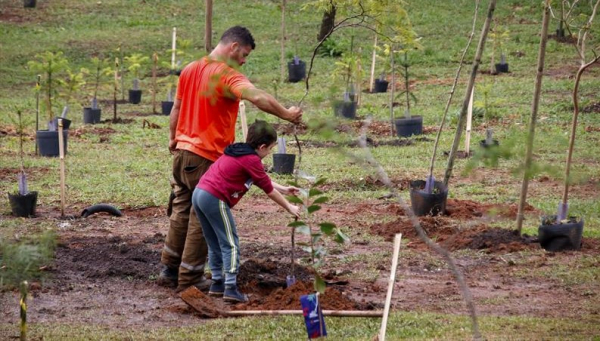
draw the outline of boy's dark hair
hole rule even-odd
[[[248,129],[246,143],[250,145],[253,149],[257,149],[259,146],[264,144],[268,146],[277,141],[277,134],[274,128],[270,124],[265,121],[260,120],[256,120]]]
[[[255,47],[255,42],[253,36],[247,28],[240,26],[235,26],[226,30],[221,36],[220,41],[226,44],[229,43],[236,42],[243,46],[250,46],[254,51]]]

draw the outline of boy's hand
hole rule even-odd
[[[291,186],[287,186],[289,187],[284,188],[284,192],[281,194],[288,195],[297,195],[301,192],[300,191],[297,187]]]
[[[299,218],[300,212],[300,208],[297,206],[289,204],[288,210],[291,214],[297,218]]]

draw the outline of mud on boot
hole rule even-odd
[[[164,264],[163,268],[160,273],[157,280],[157,284],[166,287],[176,287],[178,283],[178,268],[170,268]]]
[[[213,280],[208,293],[211,296],[220,296],[220,297],[224,295],[225,287],[223,281],[224,280]]]
[[[192,286],[194,286],[199,290],[203,292],[207,291],[211,285],[212,281],[202,276],[202,278],[197,282],[193,284],[189,285],[181,285],[181,284],[177,286],[176,291],[178,293],[183,291],[187,289]]]
[[[248,302],[248,296],[238,291],[237,285],[225,285],[225,288],[223,296],[224,301],[234,303],[243,303]]]

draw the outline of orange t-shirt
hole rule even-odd
[[[240,72],[230,67],[225,62],[204,58],[193,62],[184,68],[180,76],[177,89],[177,99],[181,101],[175,139],[177,143],[176,148],[190,151],[207,159],[214,161],[223,154],[225,147],[235,141],[235,127],[242,91],[253,87],[252,83]]]

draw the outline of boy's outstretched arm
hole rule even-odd
[[[300,211],[299,207],[293,205],[289,202],[286,199],[274,185],[274,190],[267,194],[269,198],[270,198],[278,204],[289,212],[296,217],[299,217],[299,213]]]
[[[284,186],[272,181],[272,186],[283,195],[295,195],[299,194],[299,189],[293,186]]]

